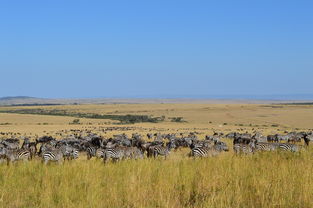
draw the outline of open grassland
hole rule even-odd
[[[234,157],[230,152],[215,158],[197,159],[184,158],[182,153],[173,153],[181,156],[172,158],[165,161],[161,159],[154,160],[150,159],[135,161],[124,161],[117,164],[109,164],[105,165],[100,161],[93,160],[89,161],[82,160],[69,162],[62,165],[52,164],[44,167],[39,161],[33,161],[28,164],[22,163],[8,167],[4,165],[0,166],[1,175],[0,180],[1,207],[236,207],[240,208],[245,207],[300,207],[307,208],[313,206],[313,166],[312,151],[296,155],[289,153],[271,153],[248,156]]]
[[[102,161],[94,159],[87,161],[84,155],[76,161],[65,162],[61,165],[53,164],[45,166],[37,159],[27,163],[22,162],[8,166],[0,163],[0,207],[235,207],[241,208],[248,207],[301,207],[306,208],[313,207],[313,149],[309,147],[299,153],[277,152],[264,153],[247,156],[234,156],[232,151],[225,153],[213,158],[193,159],[187,157],[189,150],[185,149],[172,152],[169,159],[150,159],[122,161],[116,164],[111,163],[104,165]],[[149,132],[174,133],[188,133],[192,131],[199,132],[199,137],[203,138],[205,134],[211,134],[215,131],[227,133],[231,131],[250,132],[257,130],[266,135],[286,131],[308,131],[313,128],[313,106],[263,105],[245,104],[117,104],[115,105],[88,105],[29,107],[1,107],[0,110],[31,108],[58,109],[75,112],[123,115],[130,114],[160,116],[166,116],[165,122],[155,123],[140,123],[125,125],[117,125],[113,120],[80,118],[80,124],[68,124],[73,121],[74,117],[0,113],[0,132],[8,132],[17,133],[35,138],[35,136],[50,135],[62,138],[57,132],[63,132],[65,137],[69,132],[63,131],[73,129],[88,130],[108,138],[114,134],[123,133],[130,135],[134,132],[145,134]],[[169,121],[171,117],[182,117],[188,122],[178,123]],[[228,145],[232,149],[231,140],[223,139]],[[118,127],[113,131],[103,131],[110,127]]]

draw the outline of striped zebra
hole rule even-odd
[[[279,146],[278,143],[269,143],[263,142],[259,142],[257,143],[256,144],[256,151],[272,151],[277,150]]]
[[[77,159],[79,157],[79,153],[78,149],[75,148],[71,146],[67,145],[63,145],[58,149],[60,149],[63,155],[63,158],[69,160]]]
[[[75,148],[73,148],[71,155],[71,159],[78,159],[79,155],[79,150]]]
[[[219,151],[212,147],[196,147],[192,149],[189,155],[191,157],[204,157],[215,156],[219,154]]]
[[[202,157],[217,156],[220,152],[224,151],[228,151],[228,147],[227,146],[224,142],[216,141],[214,145],[209,147],[207,146],[197,147],[193,148],[189,154],[189,156],[194,157]]]
[[[50,148],[52,149],[47,149],[43,152],[42,153],[42,160],[46,165],[49,161],[54,162],[58,162],[59,164],[62,163],[63,157],[63,155],[62,150],[53,148],[54,149]]]
[[[301,146],[295,144],[287,143],[279,143],[278,146],[279,149],[281,150],[293,152],[299,152],[301,148]]]
[[[88,146],[86,150],[87,156],[87,160],[90,160],[91,158],[96,156],[96,154],[98,147],[94,146]]]
[[[104,153],[103,158],[104,163],[105,163],[109,160],[112,159],[113,162],[119,161],[125,158],[125,147],[115,147],[111,148],[106,148]]]
[[[0,153],[1,157],[4,159],[6,159],[8,164],[11,162],[14,162],[20,160],[26,161],[31,159],[31,154],[29,150],[25,149],[10,150],[5,148],[1,148]]]
[[[248,144],[244,143],[234,143],[233,149],[236,154],[241,154],[239,153],[247,154],[251,154],[255,152],[256,150],[256,145],[257,141],[254,139],[252,139]]]
[[[135,147],[128,147],[124,149],[125,153],[124,151],[125,154],[124,157],[130,159],[141,159],[143,158],[143,154],[141,150],[139,148]]]
[[[256,150],[259,151],[268,151],[281,150],[293,152],[297,152],[300,151],[301,147],[301,146],[295,144],[287,143],[257,143],[256,146]]]
[[[170,148],[167,146],[156,145],[154,146],[150,146],[148,150],[148,157],[153,157],[155,158],[159,156],[164,156],[166,160],[170,153]]]
[[[103,148],[99,148],[96,150],[95,157],[98,158],[103,158],[105,153],[105,149]]]

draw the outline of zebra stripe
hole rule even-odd
[[[189,155],[193,157],[201,157],[216,156],[219,152],[218,150],[212,147],[197,147],[192,149],[190,154]]]
[[[105,149],[101,148],[97,149],[95,154],[96,158],[103,158],[105,153]]]
[[[106,163],[110,158],[114,162],[121,160],[124,158],[124,149],[126,148],[120,147],[117,147],[113,148],[109,148],[105,149],[104,156],[103,154],[104,163]]]
[[[43,152],[42,157],[44,164],[46,164],[50,161],[61,163],[63,158],[63,154],[61,150],[57,149],[53,149],[55,150],[45,150],[47,151]]]
[[[168,155],[169,157],[170,151],[168,147],[160,146],[151,146],[150,148],[149,146],[149,150],[148,153],[149,151],[148,157],[152,157],[153,156],[155,158],[159,156],[164,156],[166,159]]]
[[[91,146],[87,147],[87,151],[86,149],[87,154],[87,158],[88,160],[91,159],[91,158],[96,156],[97,147],[93,146]]]
[[[301,147],[295,144],[285,143],[279,143],[278,148],[279,146],[279,149],[286,151],[296,152],[300,151],[300,149]]]
[[[249,154],[254,153],[254,148],[249,144],[235,143],[237,144],[234,144],[233,148],[235,153],[238,154],[242,153],[245,154]]]
[[[258,142],[256,145],[256,150],[259,151],[272,151],[277,150],[278,146],[279,147],[277,143],[272,143]]]
[[[5,149],[3,150],[4,154],[3,156],[6,158],[8,163],[11,162],[17,161],[20,160],[30,160],[31,156],[31,155],[30,151],[26,149],[10,150]]]

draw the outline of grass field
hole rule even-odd
[[[117,164],[109,164],[105,165],[99,160],[94,159],[87,161],[83,155],[78,161],[65,162],[61,165],[53,164],[45,166],[38,160],[10,165],[0,164],[0,207],[236,207],[240,208],[247,207],[301,207],[306,208],[313,207],[313,149],[310,147],[299,153],[276,152],[257,154],[249,156],[234,156],[232,151],[224,153],[216,157],[195,160],[187,157],[189,150],[185,149],[172,153],[169,159],[147,159],[135,161],[123,161]],[[0,132],[18,133],[32,137],[46,135],[61,137],[57,132],[62,132],[64,136],[72,133],[68,130],[74,129],[89,130],[108,138],[114,134],[123,133],[130,135],[134,132],[145,134],[149,132],[174,133],[188,133],[192,131],[199,132],[199,137],[203,138],[205,134],[211,134],[215,131],[227,133],[231,131],[250,132],[257,130],[266,135],[286,131],[308,131],[313,128],[313,106],[296,105],[218,104],[117,104],[115,105],[93,105],[51,106],[39,107],[47,109],[61,109],[78,112],[122,115],[129,114],[161,116],[166,116],[165,122],[155,123],[140,123],[125,125],[116,125],[112,120],[80,118],[80,124],[76,125],[70,124],[74,117],[15,114],[0,113]],[[178,123],[169,121],[171,117],[182,117],[188,122]],[[1,107],[0,110],[19,108],[39,108],[35,107]],[[117,130],[104,132],[103,129],[116,126]],[[232,150],[231,140],[222,139],[227,142]],[[122,127],[132,127],[127,129]]]

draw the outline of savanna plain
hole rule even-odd
[[[85,155],[81,154],[78,160],[66,161],[61,164],[42,164],[41,159],[37,158],[27,162],[19,162],[8,165],[4,163],[0,164],[0,207],[135,207],[221,207],[243,208],[264,207],[287,207],[294,208],[299,207],[308,208],[313,207],[313,150],[311,146],[303,148],[299,153],[285,152],[268,152],[236,156],[232,149],[232,140],[222,137],[222,141],[226,142],[230,150],[215,157],[201,158],[194,159],[189,157],[190,148],[183,148],[171,152],[168,158],[147,158],[136,160],[128,160],[104,164],[102,160],[94,158],[87,160]],[[221,132],[225,134],[232,132],[260,132],[265,135],[295,131],[312,131],[313,125],[313,105],[259,104],[186,104],[180,103],[168,104],[124,104],[74,105],[11,107],[0,107],[0,132],[9,134],[16,137],[28,137],[32,139],[46,135],[60,139],[73,133],[73,130],[89,131],[105,138],[109,138],[116,134],[126,133],[129,137],[134,133],[139,133],[146,139],[146,133],[173,133],[187,135],[191,132],[196,132],[199,139],[204,139],[205,135],[211,135],[215,132]],[[78,118],[71,116],[26,114],[14,113],[14,110],[37,109],[58,110],[64,112],[87,114],[112,115],[145,115],[165,118],[160,122],[124,123],[113,119]],[[181,117],[180,122],[175,122],[174,118]],[[77,118],[80,122],[72,122]],[[8,137],[3,134],[1,138]]]

